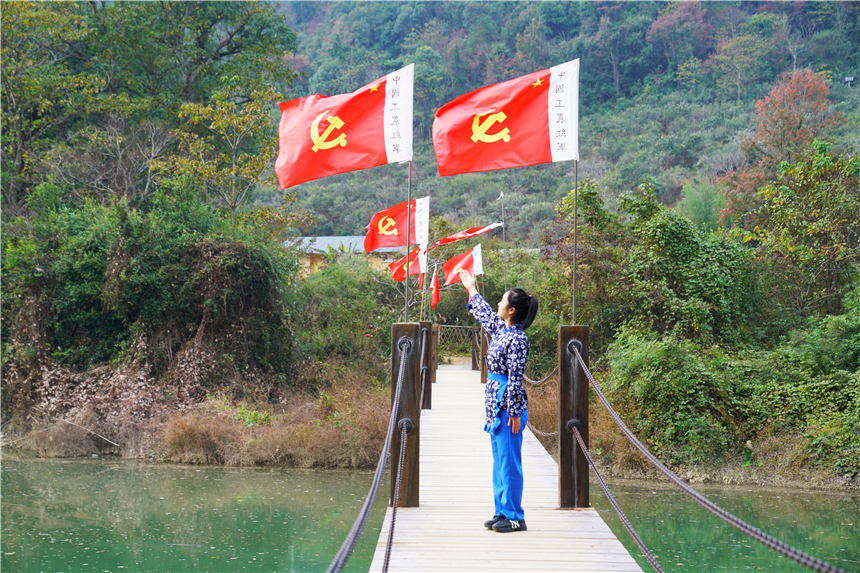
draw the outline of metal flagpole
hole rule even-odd
[[[505,218],[504,195],[503,191],[502,191],[499,198],[497,198],[497,202],[500,198],[502,201],[502,214],[503,242],[503,248],[504,270],[504,278],[505,292],[507,292],[507,264],[506,251]]]
[[[576,325],[576,319],[575,315],[576,311],[576,285],[577,263],[578,238],[577,233],[578,181],[578,161],[575,161],[575,178],[574,201],[574,241],[573,262],[572,285],[572,325]]]
[[[404,321],[408,323],[408,312],[409,302],[408,304],[409,291],[408,282],[409,284],[410,256],[411,220],[411,191],[412,169],[412,162],[410,159],[409,164],[409,174],[407,198],[407,233],[406,256],[406,267],[405,288],[405,316]]]

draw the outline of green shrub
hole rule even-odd
[[[81,368],[119,359],[150,363],[156,375],[163,375],[183,349],[202,344],[221,357],[219,361],[241,371],[254,370],[285,372],[289,365],[290,340],[283,289],[295,266],[280,248],[229,232],[211,209],[194,197],[173,198],[159,193],[146,213],[131,209],[123,201],[106,206],[87,200],[77,204],[63,200],[59,189],[45,183],[30,197],[33,216],[29,222],[19,221],[3,237],[4,322],[12,322],[3,340],[10,340],[18,358],[26,358],[25,349],[35,343],[46,356],[61,364]],[[33,340],[31,331],[44,333],[40,340]],[[38,316],[28,311],[30,307],[40,309]]]
[[[622,405],[631,419],[627,420],[632,430],[653,448],[653,452],[669,463],[712,463],[735,446],[739,438],[738,399],[730,379],[726,376],[724,355],[718,348],[709,348],[669,335],[659,337],[638,332],[629,328],[622,331],[607,353],[610,370],[608,385],[611,404]]]

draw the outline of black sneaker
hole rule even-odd
[[[486,521],[484,524],[485,527],[492,530],[495,524],[501,520],[503,520],[506,518],[502,515],[494,515],[491,519]]]
[[[493,530],[497,532],[503,532],[501,533],[520,531],[527,531],[525,520],[509,520],[504,518],[501,519],[493,525]]]

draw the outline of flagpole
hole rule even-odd
[[[574,238],[573,264],[572,283],[572,325],[576,325],[576,287],[578,238],[577,233],[577,217],[578,180],[578,161],[575,161],[575,178],[574,201],[574,222],[573,226]]]
[[[507,267],[506,246],[505,213],[504,198],[504,194],[505,193],[501,192],[502,208],[503,222],[502,220],[503,236],[503,248],[504,270],[504,278],[505,292],[507,292]]]
[[[409,164],[409,172],[407,198],[407,233],[406,256],[406,275],[404,283],[405,283],[405,314],[404,321],[408,322],[408,304],[409,289],[408,285],[409,281],[410,259],[411,218],[411,191],[412,169],[412,162],[410,159]]]

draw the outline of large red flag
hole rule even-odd
[[[407,202],[403,202],[382,211],[375,213],[366,227],[367,231],[364,243],[365,252],[370,252],[383,247],[407,246],[407,213],[411,210],[409,214],[410,244],[426,244],[429,230],[429,196]]]
[[[352,93],[328,97],[317,94],[279,104],[282,113],[279,128],[279,152],[275,165],[275,170],[281,189],[330,175],[378,166],[384,164],[411,160],[413,144],[413,89],[414,63],[406,67],[384,76]]]
[[[418,247],[409,254],[408,275],[410,276],[419,275],[425,272],[426,268],[426,250],[420,247]],[[396,282],[404,281],[407,276],[407,258],[405,256],[389,264],[389,267],[392,272],[393,278]]]
[[[440,301],[440,297],[438,277],[436,268],[434,268],[434,272],[430,287],[432,293],[431,300],[431,309],[435,309],[436,304]]]
[[[578,93],[579,59],[542,71],[478,89],[447,103],[437,111],[432,128],[433,142],[440,174],[444,176],[579,159],[578,142]]]
[[[472,249],[454,257],[445,262],[443,266],[443,272],[446,278],[445,286],[455,283],[460,281],[459,272],[462,268],[473,275],[483,274],[481,246],[480,244]]]
[[[429,248],[431,249],[458,241],[480,235],[498,227],[502,226],[502,223],[495,223],[482,227],[474,227],[448,236],[438,240]]]

